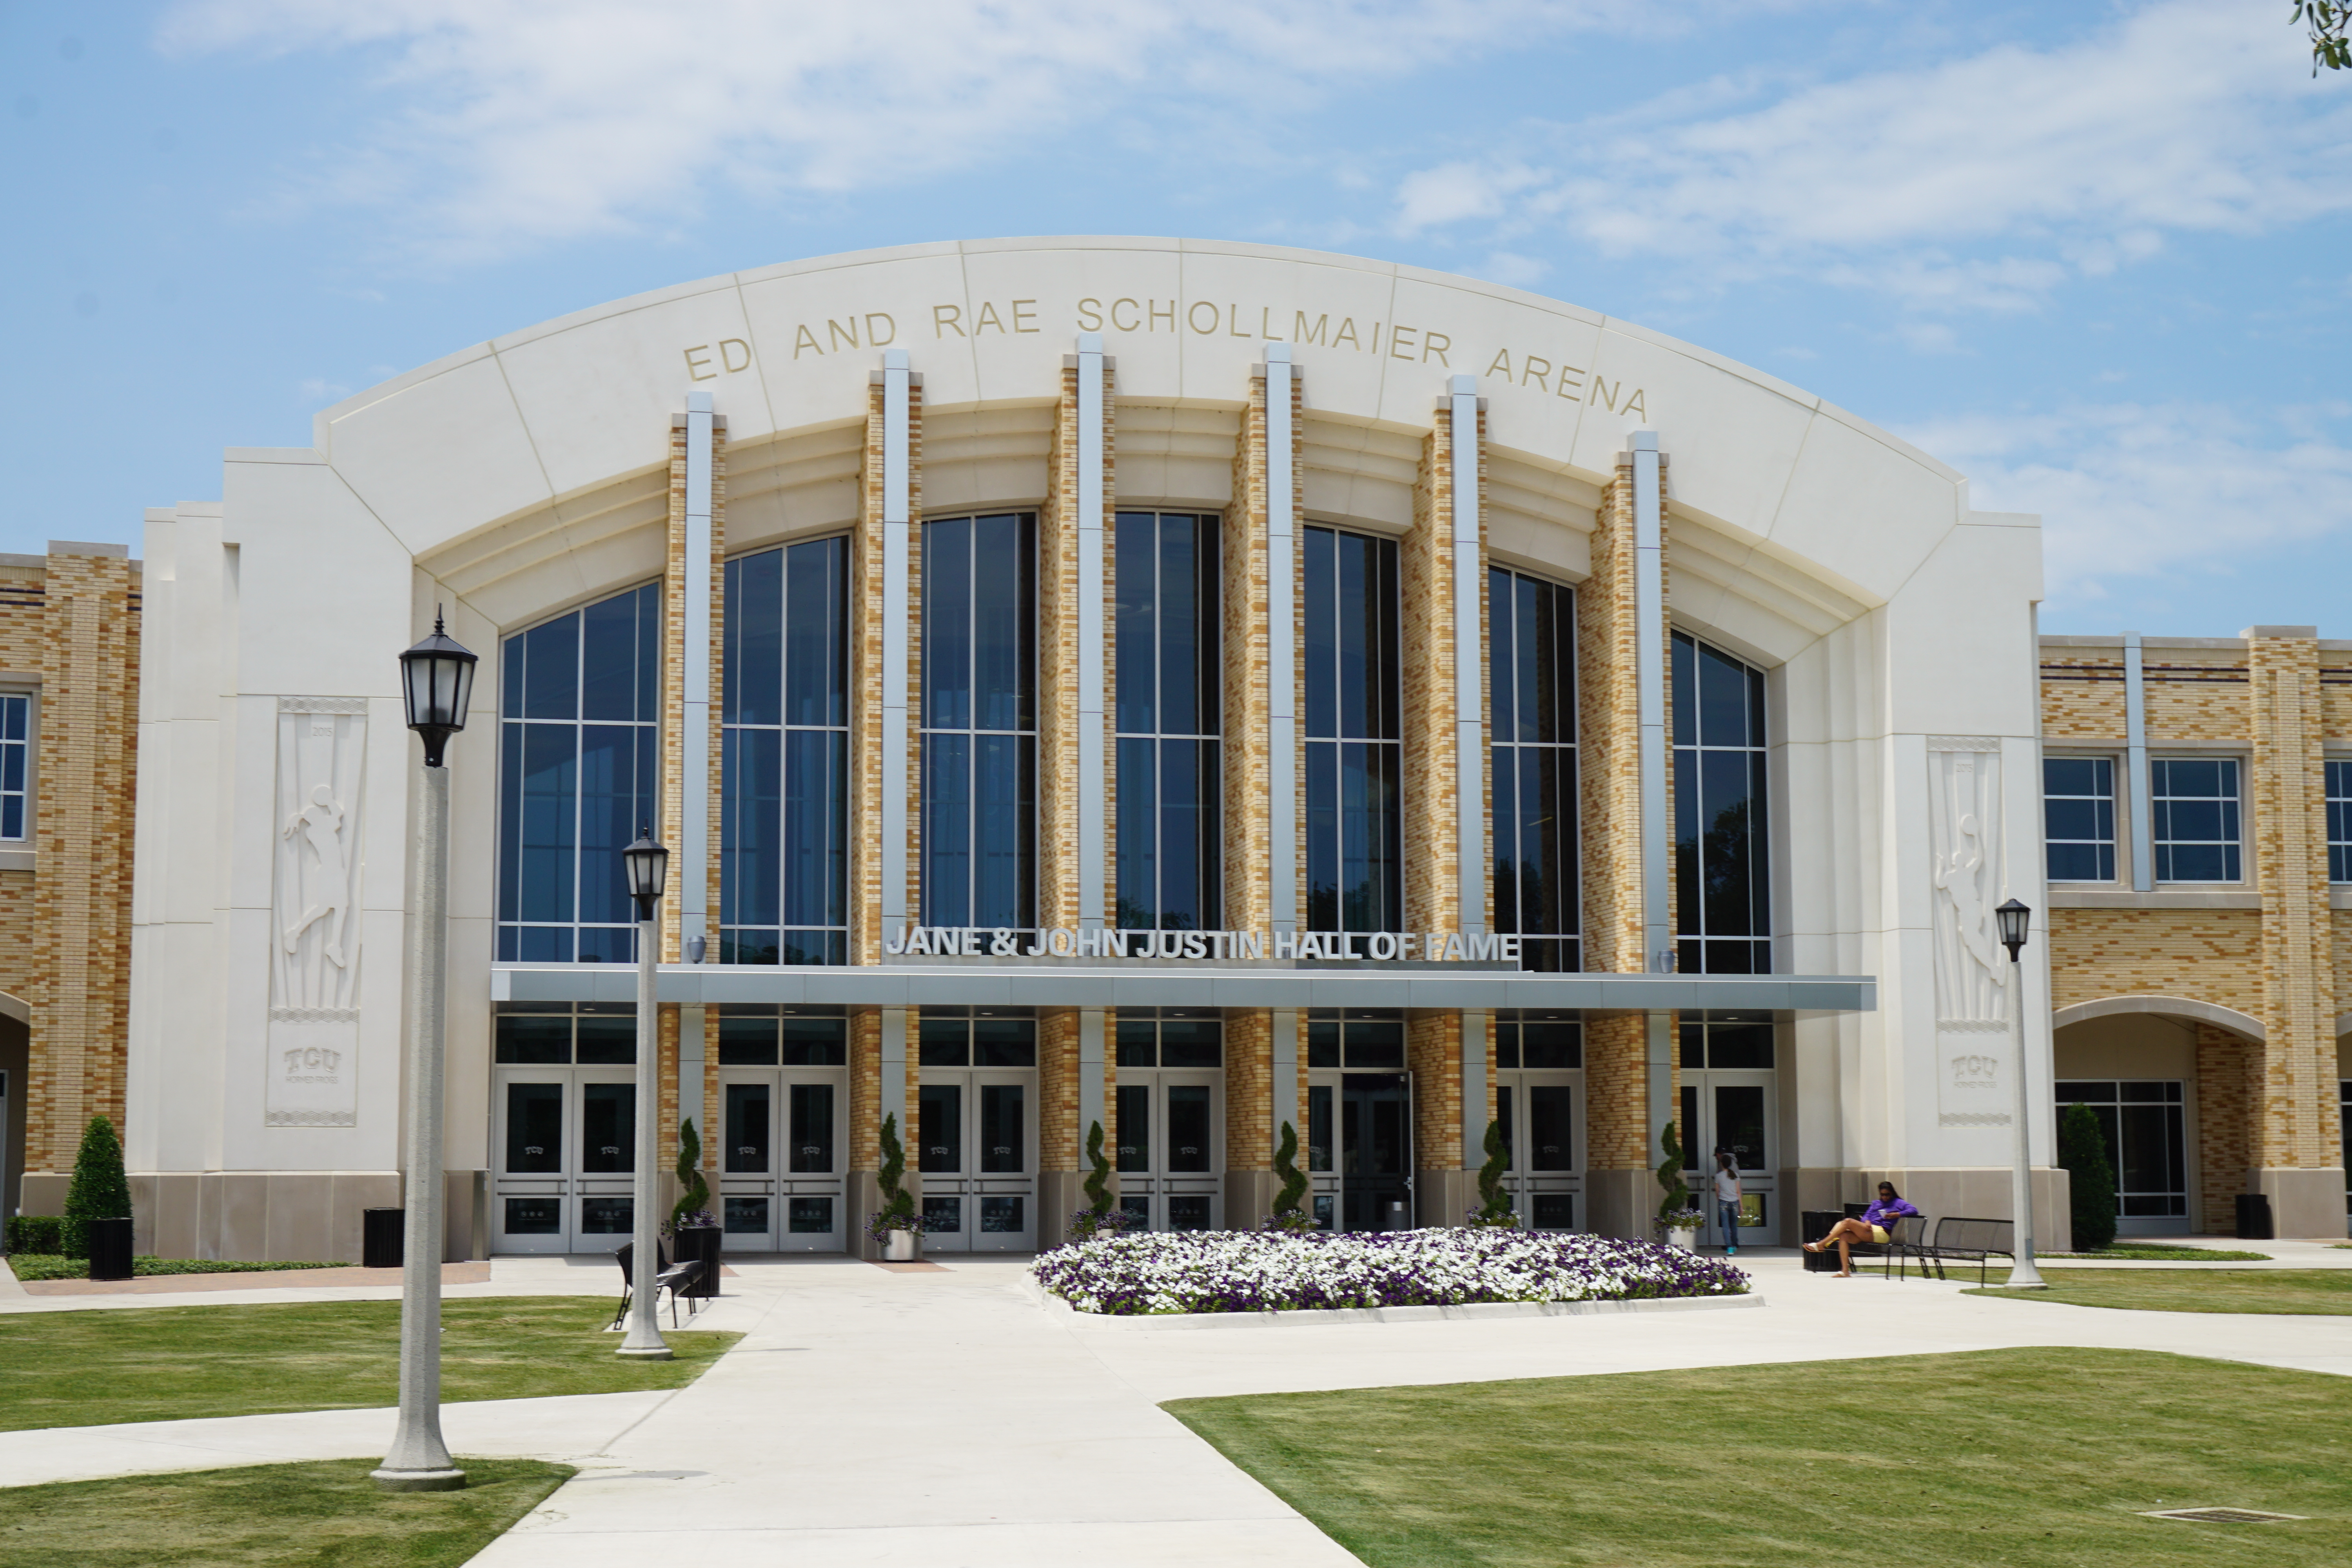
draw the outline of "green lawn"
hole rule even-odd
[[[2052,1288],[2046,1290],[1970,1289],[1965,1293],[2037,1302],[2129,1310],[2219,1313],[2352,1315],[2352,1269],[2211,1270],[2095,1270],[2051,1268],[2041,1271]],[[1989,1278],[1996,1281],[2006,1279],[2008,1271],[1996,1268]]]
[[[2088,1259],[2148,1261],[2271,1261],[2271,1255],[2242,1250],[2172,1246],[2124,1244],[2088,1252],[2064,1253],[2043,1253],[2037,1250],[2037,1258]]]
[[[2352,1531],[2352,1379],[2146,1352],[2034,1349],[1876,1360],[1171,1402],[1166,1408],[1374,1568],[1462,1564],[1650,1568],[1807,1568],[1815,1564],[2001,1564],[2011,1568],[2128,1568],[2177,1563],[2202,1568],[2343,1563]],[[2308,1522],[2224,1527],[2143,1519],[2137,1510],[2221,1504],[2313,1516]]]
[[[452,1568],[467,1561],[533,1508],[572,1473],[571,1468],[532,1460],[462,1458],[469,1487],[451,1493],[385,1493],[368,1479],[375,1460],[324,1461],[114,1479],[0,1489],[0,1561],[12,1564],[73,1564],[77,1568],[145,1568],[163,1563],[234,1568]]]
[[[398,1301],[338,1302],[92,1310],[0,1315],[0,1430],[394,1405],[396,1390]],[[613,1353],[621,1336],[601,1332],[613,1310],[608,1298],[558,1297],[444,1300],[443,1396],[450,1402],[667,1388],[689,1383],[740,1336],[730,1333],[664,1331],[677,1355],[671,1363],[624,1361]]]

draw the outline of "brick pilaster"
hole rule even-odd
[[[2249,640],[2252,738],[2251,795],[2256,880],[2263,892],[2263,1021],[2265,1033],[2252,1163],[2258,1168],[2325,1168],[2341,1164],[2331,920],[2328,900],[2323,721],[2317,642],[2311,637],[2266,636],[2258,628]]]

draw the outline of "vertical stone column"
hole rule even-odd
[[[1115,690],[1113,551],[1116,484],[1114,362],[1090,348],[1064,357],[1045,503],[1038,526],[1038,847],[1037,921],[1040,926],[1099,930],[1115,906],[1116,773],[1108,702],[1087,703],[1087,693]],[[1107,1148],[1115,1143],[1115,1054],[1106,1045],[1116,1023],[1102,1010],[1050,1009],[1040,1012],[1039,1242],[1058,1238],[1066,1214],[1081,1205],[1086,1140],[1092,1123],[1101,1122]],[[1087,795],[1099,790],[1099,817]],[[1098,884],[1098,900],[1085,896]]]
[[[1470,377],[1435,403],[1436,421],[1424,439],[1414,494],[1414,520],[1400,548],[1405,774],[1406,928],[1421,931],[1484,930],[1492,925],[1492,894],[1484,870],[1491,862],[1491,803],[1485,744],[1463,745],[1465,721],[1483,740],[1486,695],[1483,677],[1466,714],[1459,654],[1466,633],[1473,651],[1484,651],[1486,537],[1485,413]],[[1475,1077],[1482,1100],[1493,1060],[1483,1016],[1466,1036],[1459,1013],[1414,1013],[1408,1019],[1409,1060],[1414,1072],[1416,1223],[1458,1224],[1475,1189],[1464,1107],[1465,1078]],[[1474,1074],[1467,1074],[1462,1054],[1466,1040],[1482,1053]],[[1475,802],[1476,836],[1465,831],[1465,795]],[[1476,904],[1465,907],[1465,889],[1475,889]]]
[[[1603,491],[1591,542],[1592,574],[1577,593],[1580,866],[1585,967],[1591,973],[1641,973],[1647,969],[1643,888],[1638,646],[1643,636],[1657,638],[1662,656],[1670,654],[1670,630],[1663,605],[1657,625],[1643,627],[1637,607],[1634,458],[1621,453],[1613,480]],[[1659,1195],[1650,1173],[1661,1160],[1647,1109],[1653,1023],[1639,1013],[1586,1013],[1584,1022],[1587,1141],[1587,1205],[1592,1229],[1602,1234],[1645,1237]],[[1679,1068],[1669,1020],[1665,1044],[1675,1099],[1679,1099]],[[1669,679],[1666,694],[1669,736],[1673,695]]]
[[[658,837],[671,851],[668,894],[660,904],[660,963],[679,963],[686,955],[686,878],[694,875],[689,841],[698,830],[704,851],[701,889],[708,959],[716,962],[720,903],[723,692],[726,417],[698,413],[672,415],[667,550],[663,583],[662,710]],[[662,1085],[658,1131],[667,1169],[685,1114],[696,1117],[707,1175],[716,1168],[718,1140],[710,1134],[710,1102],[717,1091],[717,1075],[706,1073],[697,1105],[681,1110],[678,1069],[682,1022],[675,1004],[661,1008]],[[692,516],[690,420],[708,416],[711,425],[706,636],[688,647],[688,595],[700,519]],[[689,821],[686,796],[690,772],[700,780],[697,820]],[[698,750],[701,766],[689,769],[689,747]],[[703,1022],[698,1017],[690,1031],[699,1037]],[[688,682],[690,665],[699,679]]]
[[[34,921],[22,1207],[28,1213],[60,1213],[83,1130],[90,1117],[102,1114],[123,1129],[129,1005],[130,844],[133,819],[139,645],[137,579],[124,546],[51,542],[45,577],[39,659],[40,688],[36,754]]]
[[[2257,626],[2247,631],[2253,743],[2252,788],[2255,879],[2263,893],[2263,1019],[2265,1034],[2252,1131],[2254,1189],[2270,1194],[2279,1236],[2298,1237],[2341,1234],[2345,1186],[2339,1129],[2331,917],[2328,900],[2322,702],[2315,628]]]
[[[1221,527],[1221,640],[1223,682],[1223,863],[1225,925],[1253,931],[1297,930],[1304,918],[1303,746],[1296,719],[1304,703],[1301,560],[1297,535],[1304,506],[1303,377],[1285,344],[1267,344],[1268,362],[1253,369],[1234,459],[1233,496]],[[1245,1226],[1269,1212],[1279,1185],[1272,1163],[1286,1121],[1295,1128],[1305,1170],[1307,1070],[1302,1023],[1296,1010],[1233,1009],[1225,1013],[1226,1224]],[[1287,878],[1275,875],[1277,853],[1290,863]],[[1279,594],[1273,574],[1277,559],[1283,570]],[[1287,758],[1287,768],[1276,767],[1277,744]],[[1277,832],[1276,810],[1286,819],[1287,832]],[[1280,403],[1269,405],[1269,386],[1277,389]]]
[[[857,966],[880,963],[897,911],[919,911],[920,868],[919,685],[921,660],[922,378],[895,349],[868,380],[857,521],[853,531],[850,568],[851,742],[849,963]],[[897,1115],[901,1143],[911,1152],[918,1142],[909,1123],[919,1068],[908,1047],[919,1029],[912,1009],[851,1008],[848,1022],[850,1115],[846,1224],[849,1247],[861,1257],[879,1254],[864,1234],[864,1223],[878,1205],[879,1132],[885,1115]],[[904,420],[902,449],[893,452],[893,418]],[[906,1185],[920,1187],[911,1156]],[[895,837],[897,855],[885,854],[886,840]],[[896,886],[886,892],[885,876],[895,872]]]

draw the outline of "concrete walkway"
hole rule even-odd
[[[2352,1318],[2231,1316],[2118,1311],[1962,1295],[1960,1285],[1810,1275],[1786,1252],[1741,1256],[1768,1304],[1751,1310],[1249,1329],[1210,1333],[1111,1333],[1043,1313],[1020,1289],[1022,1259],[948,1259],[940,1270],[893,1271],[840,1259],[736,1260],[737,1278],[703,1323],[746,1331],[744,1342],[688,1390],[447,1407],[447,1430],[460,1452],[535,1454],[582,1465],[582,1474],[476,1561],[488,1568],[601,1568],[701,1547],[811,1564],[1027,1564],[1061,1552],[1098,1552],[1124,1563],[1346,1563],[1354,1560],[1156,1406],[1170,1398],[2053,1345],[2133,1347],[2352,1375]],[[103,1473],[380,1452],[390,1413],[344,1412],[0,1436],[0,1471],[16,1478],[21,1454],[127,1436]],[[491,1284],[453,1289],[465,1294],[602,1292],[607,1259],[583,1270],[549,1259],[497,1264]],[[44,1310],[90,1310],[110,1300],[44,1300]],[[2286,1265],[2293,1243],[2265,1245]]]

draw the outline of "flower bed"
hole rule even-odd
[[[1122,1315],[1280,1311],[1493,1302],[1551,1302],[1702,1297],[1747,1293],[1748,1277],[1728,1264],[1656,1243],[1564,1233],[1531,1233],[1493,1228],[1432,1228],[1396,1232],[1338,1235],[1251,1232],[1160,1233],[1105,1237],[1053,1249],[1031,1265],[1040,1288],[1085,1312]]]

